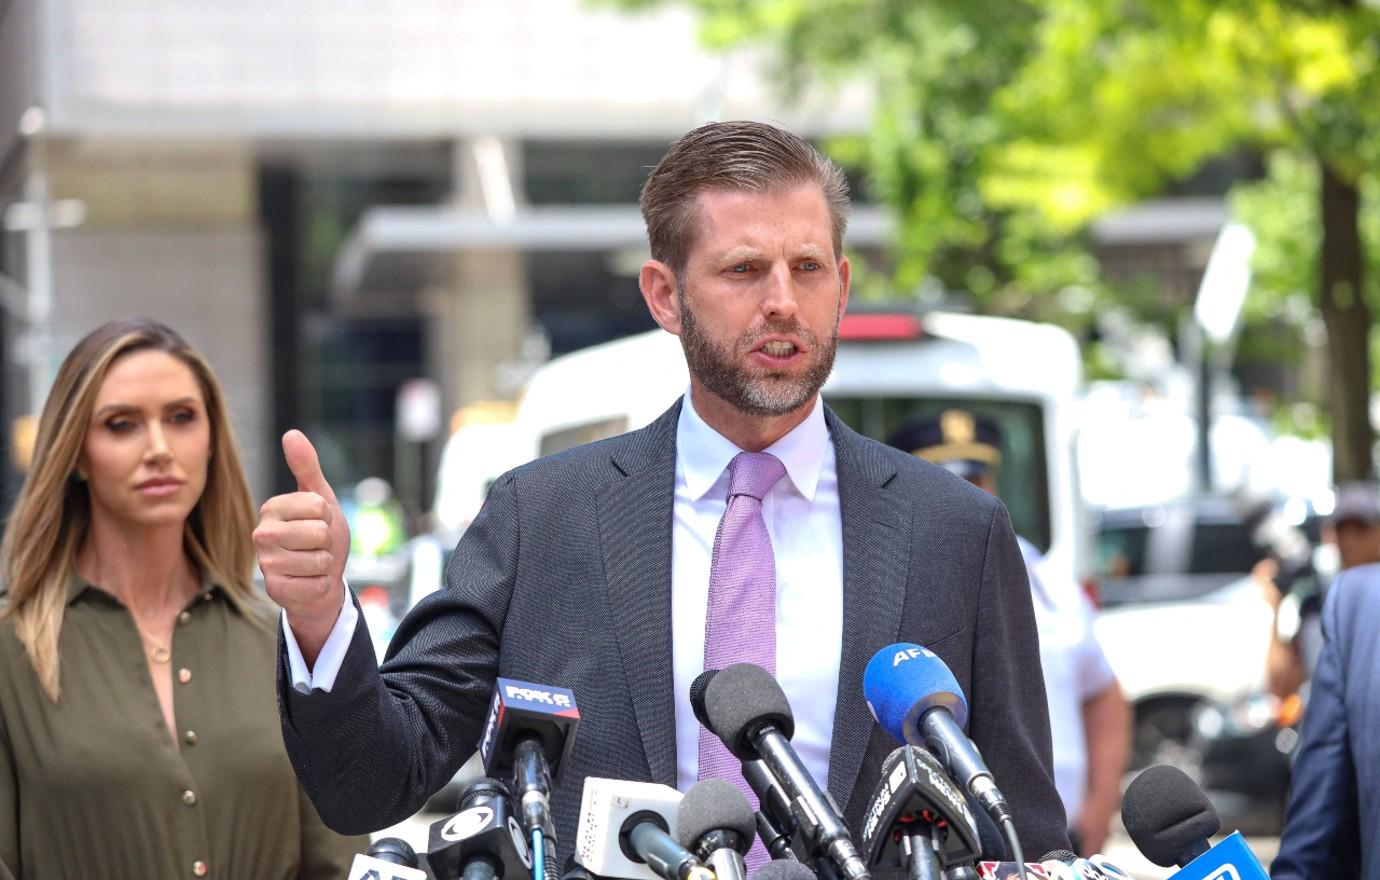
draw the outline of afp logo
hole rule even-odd
[[[917,646],[910,648],[896,651],[893,657],[892,663],[893,669],[903,663],[923,657],[930,658],[935,658],[936,655],[922,647]]]
[[[1208,876],[1204,880],[1240,880],[1240,875],[1232,865],[1223,865]]]

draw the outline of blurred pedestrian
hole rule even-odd
[[[1380,880],[1380,794],[1373,782],[1380,778],[1380,622],[1380,563],[1349,568],[1338,575],[1325,598],[1322,619],[1325,641],[1312,682],[1278,855],[1271,868],[1272,880]]]
[[[1018,542],[1027,566],[1039,637],[1040,655],[1050,716],[1055,783],[1069,820],[1071,841],[1080,855],[1087,856],[1102,850],[1111,820],[1119,808],[1121,779],[1129,758],[1131,731],[1130,709],[1093,630],[1095,608],[1077,583],[1050,570],[1036,546],[1018,535]],[[954,408],[936,416],[909,420],[888,439],[889,444],[940,466],[997,496],[997,474],[1001,459],[1002,436],[996,421]]]
[[[1358,481],[1339,485],[1334,509],[1323,530],[1323,541],[1336,550],[1336,567],[1300,578],[1286,590],[1278,585],[1279,567],[1273,559],[1262,560],[1251,572],[1274,612],[1267,661],[1267,689],[1277,697],[1283,700],[1295,694],[1311,678],[1323,646],[1322,609],[1330,573],[1380,561],[1380,488],[1373,482]]]
[[[282,742],[274,692],[277,610],[252,586],[254,510],[219,385],[204,360],[176,332],[151,320],[108,322],[81,340],[61,365],[43,410],[31,465],[5,534],[3,560],[6,594],[0,629],[0,859],[20,877],[64,878],[213,876],[219,878],[340,877],[367,841],[340,837],[325,828],[297,782]]]

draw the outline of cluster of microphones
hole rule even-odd
[[[756,810],[736,786],[724,780],[704,779],[684,793],[656,783],[587,777],[573,857],[563,872],[556,864],[556,834],[549,807],[552,783],[559,780],[580,719],[573,691],[499,677],[479,748],[487,776],[464,789],[457,814],[433,823],[424,855],[394,837],[380,840],[354,861],[349,880],[799,880],[870,880],[873,872],[916,880],[1128,880],[1132,875],[1100,856],[1083,859],[1063,849],[1026,863],[1007,801],[966,731],[967,701],[945,662],[921,646],[901,643],[877,651],[865,670],[862,690],[878,724],[901,744],[885,760],[856,838],[847,828],[835,800],[813,779],[791,744],[795,721],[786,696],[770,672],[746,662],[703,673],[691,686],[690,700],[696,717],[742,764],[743,776],[760,803]],[[1124,795],[1123,818],[1129,835],[1150,862],[1180,869],[1170,880],[1268,880],[1264,870],[1237,833],[1210,847],[1207,840],[1221,830],[1217,814],[1200,789],[1176,768],[1154,767],[1139,775]],[[772,859],[748,876],[744,855],[758,839]]]

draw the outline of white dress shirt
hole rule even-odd
[[[795,719],[794,745],[806,767],[822,786],[826,784],[842,639],[842,527],[834,449],[819,401],[801,424],[765,450],[781,460],[787,473],[765,497],[762,512],[772,541],[776,565],[776,676],[791,704]],[[698,417],[687,392],[678,423],[672,542],[672,618],[678,788],[685,791],[697,781],[699,727],[689,703],[689,686],[702,671],[710,567],[714,537],[726,505],[729,463],[741,450]],[[282,621],[294,688],[302,693],[332,688],[359,617],[347,592],[344,606],[313,667],[309,670],[284,615]]]
[[[792,706],[796,724],[793,745],[820,786],[826,785],[842,638],[842,531],[835,457],[819,400],[801,424],[765,450],[781,460],[787,473],[763,499],[763,515],[771,539],[776,565],[776,676]],[[702,421],[686,393],[677,428],[677,451],[672,540],[672,617],[678,787],[684,792],[697,781],[699,725],[689,704],[689,686],[704,669],[704,643],[711,557],[715,534],[726,507],[729,463],[742,450]]]
[[[1087,743],[1082,710],[1085,701],[1099,694],[1115,682],[1114,673],[1094,633],[1095,612],[1089,599],[1077,583],[1050,570],[1039,551],[1023,539],[1018,539],[1030,580],[1040,646],[1040,655],[1049,708],[1055,784],[1070,825],[1079,817],[1087,791]]]

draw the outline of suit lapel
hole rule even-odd
[[[617,641],[652,781],[676,786],[676,758],[672,637],[671,574],[672,523],[675,469],[675,432],[680,409],[679,402],[653,424],[633,435],[613,452],[613,463],[624,475],[601,493],[598,500],[600,539],[606,574],[607,601],[615,626]]]
[[[828,789],[845,810],[860,768],[873,723],[862,692],[862,676],[867,663],[877,650],[897,640],[909,574],[911,505],[885,488],[897,472],[878,448],[842,423],[828,408],[825,415],[836,450],[836,462],[843,533],[843,609],[842,644],[830,759]]]

